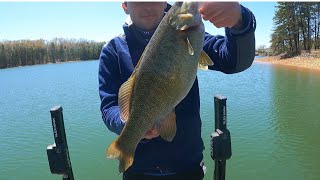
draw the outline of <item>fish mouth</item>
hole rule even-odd
[[[175,11],[169,21],[170,25],[176,30],[185,31],[189,29],[191,30],[193,29],[197,29],[194,27],[200,26],[202,22],[202,19],[199,10],[199,2],[176,2],[175,7],[176,8]]]
[[[185,29],[181,29],[179,30],[183,32],[190,31],[197,31],[199,29],[199,25],[191,25],[193,26],[189,26]]]
[[[183,31],[196,29],[199,25],[200,24],[198,20],[197,22],[197,17],[190,13],[181,13],[171,18],[170,21],[171,26],[175,28],[177,30]]]

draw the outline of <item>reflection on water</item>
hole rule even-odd
[[[319,154],[320,150],[320,141],[317,140],[320,135],[320,94],[320,76],[319,76],[312,72],[304,71],[305,72],[282,68],[273,68],[272,79],[273,88],[272,90],[273,106],[275,114],[273,121],[274,132],[276,135],[276,144],[273,155],[273,161],[283,167],[283,171],[298,179],[319,179],[320,175],[319,171],[320,163],[320,158]],[[280,153],[284,151],[287,153]]]

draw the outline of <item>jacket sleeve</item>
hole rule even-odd
[[[241,5],[241,9],[243,25],[241,30],[237,30],[228,28],[225,28],[225,36],[218,35],[214,36],[207,33],[205,35],[204,50],[210,57],[213,61],[214,65],[209,67],[209,69],[220,71],[228,74],[240,72],[250,67],[253,62],[255,55],[255,34],[254,34],[256,26],[255,18],[252,12],[248,9],[242,6]]]
[[[121,120],[120,115],[118,103],[118,92],[121,85],[120,79],[120,75],[118,63],[118,56],[116,52],[112,46],[112,42],[110,42],[103,46],[99,59],[99,71],[98,75],[99,83],[99,92],[101,103],[100,109],[102,114],[102,118],[109,130],[119,135],[123,128],[125,123]]]

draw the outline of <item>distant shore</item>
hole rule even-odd
[[[297,69],[305,69],[314,70],[320,72],[320,58],[310,57],[303,57],[299,56],[291,58],[284,59],[280,59],[280,57],[278,56],[268,56],[260,58],[259,58],[254,61],[258,62],[269,63],[276,65],[285,66]]]

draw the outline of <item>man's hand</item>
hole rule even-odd
[[[241,8],[240,4],[237,2],[202,2],[201,4],[200,2],[200,6],[199,10],[202,15],[204,20],[208,20],[212,23],[218,28],[225,27],[236,29],[241,29],[242,25],[242,21]]]
[[[147,139],[151,139],[159,136],[160,135],[156,128],[155,127],[154,125],[145,135],[144,138]]]

